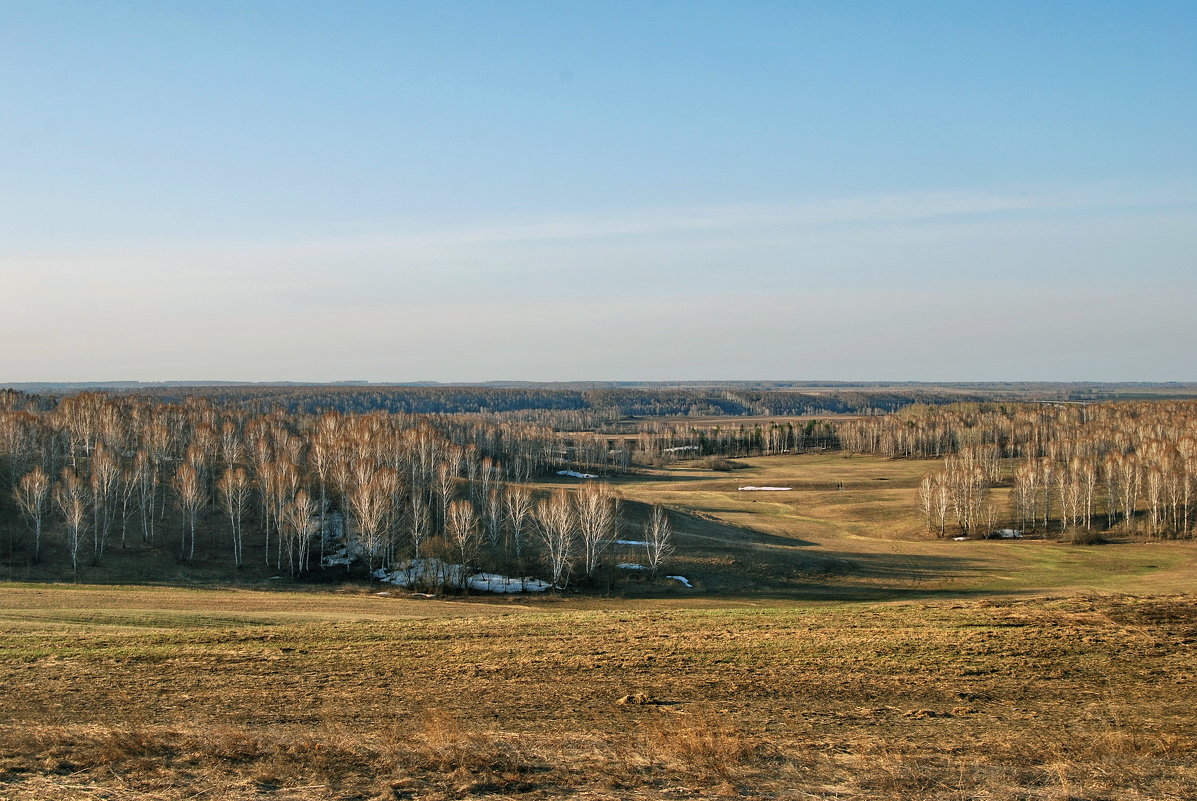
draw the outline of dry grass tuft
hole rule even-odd
[[[709,710],[701,710],[687,715],[660,715],[641,729],[641,738],[644,752],[650,760],[668,769],[705,780],[716,780],[729,784],[742,777],[747,769],[760,762],[765,755],[759,743],[754,742],[738,725]]]
[[[430,771],[462,777],[474,777],[486,783],[521,781],[526,773],[535,768],[529,764],[528,755],[514,742],[500,740],[485,733],[465,726],[457,716],[443,709],[430,709],[420,717],[417,726],[402,739],[395,738],[398,763],[412,769]]]

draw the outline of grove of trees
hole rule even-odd
[[[176,404],[138,396],[86,393],[50,398],[3,391],[0,395],[0,486],[7,500],[0,506],[24,517],[29,535],[19,544],[29,562],[43,559],[46,531],[56,530],[74,569],[102,562],[109,547],[131,545],[171,552],[183,563],[201,559],[243,567],[250,555],[273,570],[297,577],[334,565],[360,564],[362,570],[389,569],[409,560],[436,557],[468,570],[547,574],[555,585],[592,581],[607,567],[622,524],[619,500],[607,484],[592,481],[539,498],[526,482],[560,466],[560,443],[551,428],[527,423],[494,423],[470,415],[257,411],[191,396]]]
[[[942,535],[956,530],[965,535],[988,532],[1004,521],[1015,529],[1085,533],[1116,529],[1163,539],[1193,536],[1197,487],[1197,402],[1171,400],[1082,404],[964,404],[939,407],[912,407],[894,415],[843,422],[836,427],[844,448],[896,458],[943,458],[942,468],[925,477],[919,489],[919,504],[931,530]],[[1000,509],[992,502],[990,490],[1001,483],[1009,487],[1010,504]]]

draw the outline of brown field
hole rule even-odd
[[[615,583],[613,597],[415,599],[377,596],[370,588],[167,587],[8,583],[0,586],[0,799],[628,799],[710,798],[1146,800],[1197,797],[1197,598],[1191,592],[1197,554],[1193,544],[1122,542],[1083,548],[1052,541],[944,542],[925,539],[913,510],[913,487],[931,464],[826,455],[746,460],[751,467],[727,475],[684,466],[618,482],[634,517],[656,500],[677,511],[679,554],[669,568],[695,582]],[[794,486],[788,493],[737,492],[746,484]]]

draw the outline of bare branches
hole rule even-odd
[[[181,550],[189,560],[194,558],[196,545],[196,520],[201,507],[205,504],[207,499],[198,469],[194,463],[187,461],[180,465],[172,481],[172,488],[175,493],[177,503],[184,515],[190,535],[190,543],[188,548],[185,540]]]
[[[34,529],[34,562],[40,561],[42,525],[49,498],[50,484],[49,478],[39,465],[22,477],[14,491],[14,495],[19,507],[29,520]]]
[[[71,555],[73,571],[78,575],[78,561],[87,502],[87,489],[75,471],[69,468],[63,468],[61,479],[54,489],[54,499],[63,516],[66,526],[68,549]]]
[[[244,566],[243,545],[243,519],[250,500],[250,481],[246,470],[241,467],[228,467],[217,482],[217,490],[230,521],[230,530],[233,548],[234,563],[237,568]]]
[[[617,539],[618,510],[619,506],[618,500],[607,484],[587,481],[575,494],[575,505],[581,555],[581,567],[585,576],[589,578],[593,576],[604,556]]]
[[[644,528],[647,567],[650,571],[650,575],[655,578],[665,561],[673,554],[675,549],[673,541],[672,531],[667,512],[660,504],[654,504],[652,510]]]
[[[550,581],[556,586],[563,587],[567,583],[574,554],[577,525],[574,516],[574,512],[569,493],[563,489],[558,489],[548,498],[539,502],[535,508],[535,514],[537,529],[542,547],[542,558],[550,576]]]

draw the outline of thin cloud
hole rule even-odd
[[[108,248],[62,252],[50,245],[35,252],[9,256],[8,262],[70,262],[83,255],[104,262],[116,258],[159,258],[165,263],[208,259],[216,266],[231,260],[249,267],[278,260],[295,260],[308,263],[339,257],[361,257],[391,254],[419,257],[446,251],[486,245],[528,244],[726,232],[747,229],[774,229],[803,230],[842,227],[870,227],[970,219],[997,215],[1111,212],[1166,207],[1190,207],[1197,203],[1197,194],[1183,189],[1165,188],[1127,190],[1107,187],[1078,187],[1020,193],[935,192],[860,196],[791,203],[755,203],[675,209],[644,209],[626,213],[564,216],[423,231],[403,230],[402,220],[396,223],[397,232],[376,232],[340,237],[319,237],[282,241],[231,241],[220,243],[132,243],[115,251]]]

